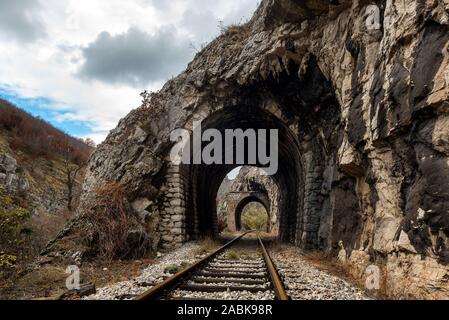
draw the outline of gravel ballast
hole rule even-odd
[[[286,246],[280,250],[276,250],[270,254],[284,282],[288,295],[294,300],[365,300],[370,298],[364,292],[343,279],[320,270],[305,259],[297,248]],[[96,294],[82,298],[86,300],[121,300],[132,299],[173,275],[164,272],[169,266],[192,264],[202,258],[195,254],[202,248],[198,243],[192,242],[164,256],[142,271],[141,275],[134,279],[118,283],[99,289]],[[241,291],[205,292],[191,292],[179,289],[171,294],[171,298],[234,300],[271,300],[275,298],[272,291],[268,287],[266,291],[257,292]],[[253,268],[263,266],[263,260],[256,259],[248,267]],[[228,267],[230,262],[213,262],[213,267]],[[232,285],[232,279],[228,279],[219,285]],[[238,261],[233,261],[244,270],[244,261],[240,266]],[[256,274],[258,269],[253,270]]]
[[[298,248],[292,247],[286,247],[281,250],[270,253],[271,257],[284,281],[287,293],[293,300],[368,300],[369,298],[364,292],[346,281],[338,277],[320,270],[305,259]]]
[[[85,300],[110,300],[131,299],[133,296],[142,294],[154,286],[162,282],[173,275],[164,272],[166,268],[174,265],[189,264],[193,264],[201,258],[194,254],[202,247],[197,243],[191,242],[176,250],[170,253],[165,255],[147,268],[143,270],[141,275],[133,280],[121,282],[116,284],[99,289],[96,294],[82,298]]]

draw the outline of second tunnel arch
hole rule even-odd
[[[230,231],[241,231],[242,227],[242,217],[245,207],[251,203],[257,203],[261,204],[264,208],[267,214],[268,218],[267,228],[267,232],[271,231],[270,221],[271,211],[268,195],[264,193],[258,192],[253,192],[245,195],[240,193],[240,199],[236,202],[236,206],[233,208],[229,208],[228,225]]]
[[[267,216],[267,231],[273,234],[277,234],[279,230],[279,204],[281,196],[280,191],[276,182],[271,176],[266,175],[258,167],[246,166],[239,168],[231,178],[226,177],[221,186],[217,198],[219,220],[220,230],[227,230],[231,232],[239,231],[241,228],[241,220],[242,214],[246,207],[250,203],[258,203],[265,209]]]

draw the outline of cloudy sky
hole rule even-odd
[[[218,36],[220,20],[225,25],[242,22],[250,18],[260,0],[17,0],[0,0],[0,97],[10,101],[75,136],[91,138],[100,143],[117,122],[132,109],[139,106],[140,98],[139,93],[145,90],[155,91],[162,87],[166,80],[183,71],[200,46]]]

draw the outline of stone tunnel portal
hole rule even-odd
[[[278,219],[277,233],[280,240],[311,248],[318,246],[326,241],[329,234],[326,230],[320,230],[324,205],[329,199],[323,194],[322,185],[323,165],[318,165],[331,150],[326,150],[327,140],[332,138],[340,121],[341,113],[332,88],[313,60],[302,80],[297,77],[297,66],[293,66],[289,73],[283,73],[277,78],[271,78],[249,87],[239,88],[231,100],[225,103],[220,102],[216,107],[210,105],[213,101],[208,102],[207,108],[198,108],[185,127],[192,135],[194,121],[201,121],[201,130],[215,129],[225,136],[225,131],[229,129],[234,130],[263,129],[267,130],[276,129],[278,133],[278,170],[272,177],[279,190],[279,197],[277,205]],[[166,178],[180,186],[179,195],[166,200],[167,203],[176,203],[176,216],[179,221],[174,227],[161,224],[160,230],[170,238],[165,244],[166,248],[208,235],[213,236],[218,235],[217,196],[220,185],[229,172],[241,166],[265,167],[260,163],[248,163],[247,152],[244,163],[228,164],[182,164],[178,167],[170,169]],[[168,224],[172,224],[173,218],[169,215],[165,218]],[[222,155],[228,154],[230,150],[222,149]],[[232,151],[236,154],[236,147],[234,143]],[[318,132],[316,128],[327,128]],[[320,239],[320,233],[325,235]]]
[[[258,108],[244,107],[232,107],[218,112],[203,121],[203,130],[214,128],[222,132],[226,129],[279,129],[279,167],[277,173],[271,177],[276,183],[281,191],[279,206],[282,213],[279,219],[280,236],[283,240],[288,241],[294,238],[299,206],[297,199],[301,191],[300,153],[296,142],[294,133],[277,118],[268,112]],[[201,237],[203,235],[218,235],[217,202],[217,193],[222,182],[229,172],[240,165],[254,165],[245,163],[236,165],[182,165],[180,171],[183,178],[186,195],[186,232],[189,239]],[[261,203],[267,208],[267,212],[270,212],[270,202],[267,195],[260,192],[248,192],[244,194],[240,193],[241,201],[236,202],[233,212],[229,217],[230,230],[236,230],[240,229],[239,221],[241,212],[249,200],[255,200]],[[259,163],[256,167],[262,167]]]

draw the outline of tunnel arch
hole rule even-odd
[[[267,223],[267,228],[269,233],[270,229],[270,225],[269,223],[271,214],[271,210],[268,197],[264,199],[263,198],[260,194],[252,194],[243,198],[238,204],[235,209],[234,214],[236,227],[236,231],[241,231],[242,227],[241,223],[242,217],[245,207],[251,203],[258,203],[262,205],[265,209],[268,216]]]
[[[259,168],[250,166],[240,167],[238,174],[231,181],[227,178],[222,182],[217,200],[220,230],[226,229],[231,232],[235,232],[239,230],[240,212],[247,203],[246,198],[261,203],[269,214],[269,220],[267,224],[268,229],[277,235],[279,228],[279,222],[278,217],[280,216],[278,204],[280,199],[280,192],[278,186],[272,177],[264,175]]]
[[[277,129],[279,133],[279,170],[273,178],[280,190],[283,190],[283,200],[280,205],[284,214],[280,218],[280,235],[284,241],[290,241],[294,236],[298,213],[301,207],[298,201],[301,188],[301,157],[296,135],[280,118],[267,111],[256,106],[246,105],[223,108],[208,117],[202,122],[202,131],[213,128],[222,132],[226,129]],[[216,215],[217,208],[216,201],[217,193],[221,183],[228,173],[238,166],[247,165],[263,167],[259,164],[251,164],[246,163],[235,165],[181,165],[181,171],[187,183],[188,194],[187,200],[186,224],[190,239],[206,234],[213,235],[218,233]]]
[[[311,58],[305,74],[298,79],[298,66],[291,63],[289,71],[246,86],[238,86],[228,96],[209,98],[197,104],[188,118],[183,119],[183,128],[192,134],[195,121],[202,121],[201,126],[202,132],[214,128],[223,134],[226,129],[277,129],[279,133],[279,171],[272,177],[280,191],[279,210],[280,214],[278,236],[281,241],[294,243],[299,246],[312,249],[326,246],[330,238],[329,207],[331,201],[325,176],[331,174],[323,163],[335,163],[336,150],[342,141],[341,109],[332,86],[321,71],[315,59]],[[160,228],[163,233],[163,248],[170,248],[189,240],[218,234],[217,204],[216,199],[220,184],[230,171],[241,166],[263,167],[260,163],[239,163],[234,165],[182,164],[178,167],[169,169],[166,178],[169,183],[169,188],[176,186],[174,193],[170,191],[164,204],[167,214],[163,214],[164,223]],[[171,204],[178,206],[172,210]]]

